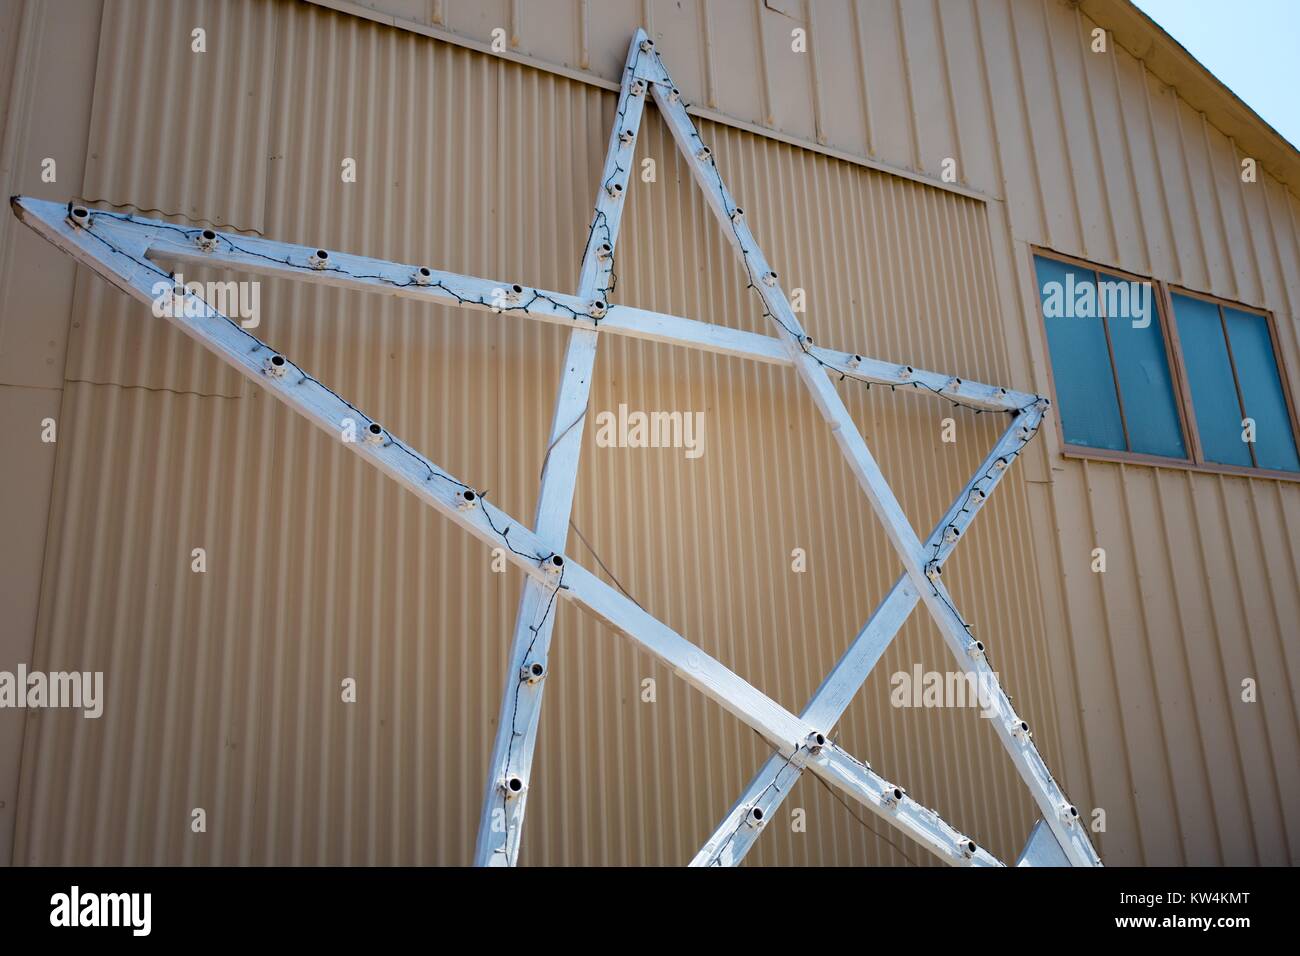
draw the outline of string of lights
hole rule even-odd
[[[609,261],[606,270],[606,283],[600,293],[608,304],[617,284],[617,276],[615,270],[614,245],[612,241],[612,232],[607,215],[603,209],[596,208],[589,230],[587,240],[584,246],[581,259],[585,260],[597,229],[603,229],[603,248],[609,250],[605,258]],[[594,321],[599,324],[598,316]]]
[[[383,429],[380,423],[328,386],[299,368],[300,375],[299,384],[310,382],[332,396],[357,415],[357,424],[367,429],[377,428],[386,435],[385,444],[398,450],[420,465],[427,473],[427,480],[440,479],[460,489],[467,502],[480,504],[487,524],[513,554],[543,564],[557,556],[556,552],[536,554],[519,550],[512,543],[509,536],[513,526],[505,522],[503,527],[493,519],[492,508],[487,501],[488,491],[481,492],[435,468],[426,458]],[[175,282],[175,275],[160,268],[147,258],[136,256],[96,232],[91,223],[83,231],[116,254],[171,282]],[[204,305],[203,317],[223,320],[251,343],[256,351],[265,349],[278,357],[279,353],[223,313],[210,307],[200,296],[188,291],[184,295],[191,296]],[[132,217],[99,210],[95,215],[108,215],[114,218],[127,219]],[[178,226],[167,226],[184,234],[191,231]]]
[[[605,302],[609,303],[617,285],[617,278],[613,236],[606,212],[597,205],[579,261],[585,261],[598,228],[602,231],[604,255],[598,256],[598,261],[605,261],[605,284],[599,290]],[[601,190],[616,199],[622,196],[625,187],[617,181],[629,171],[615,158],[613,171],[601,182]],[[631,85],[627,95],[621,97],[620,105],[615,117],[614,126],[620,141],[625,146],[629,145],[634,132],[624,128],[624,123],[631,98]],[[634,76],[644,50],[638,46],[635,57],[626,70]]]
[[[759,825],[764,822],[761,818],[751,821],[751,814],[761,810],[762,798],[772,790],[781,791],[780,781],[782,776],[790,767],[800,752],[811,752],[809,745],[805,743],[793,750],[768,784],[751,800],[747,803],[735,826],[724,841],[713,851],[710,866],[721,867],[724,852],[746,825]],[[887,843],[900,853],[913,866],[920,865],[898,844],[872,826],[861,816],[817,774],[812,774],[848,812],[853,819],[866,830]],[[870,765],[854,757],[833,741],[826,742],[863,769],[871,771]],[[751,728],[755,735],[767,745],[768,741]]]
[[[282,257],[272,256],[246,247],[226,236],[218,236],[212,240],[225,243],[230,249],[243,255],[266,260],[285,267],[314,272],[326,271],[339,273],[355,279],[375,280],[397,287],[421,285],[439,289],[462,305],[471,303],[489,308],[496,312],[523,311],[526,315],[537,301],[545,301],[558,310],[568,314],[575,320],[588,319],[598,326],[600,316],[580,312],[566,304],[533,289],[530,297],[522,301],[522,289],[518,286],[513,287],[516,297],[515,301],[494,299],[490,303],[485,297],[464,295],[440,279],[432,282],[427,276],[428,270],[419,270],[414,274],[401,280],[385,274],[359,274],[350,272],[334,263],[301,263],[293,261],[287,256]],[[715,158],[703,143],[698,130],[692,121],[690,130],[702,149],[696,155],[707,158],[708,167],[713,171],[718,191],[746,270],[747,288],[759,296],[764,316],[772,319],[799,344],[800,348],[821,367],[838,375],[840,381],[848,379],[865,384],[869,390],[872,382],[823,357],[826,351],[816,347],[810,337],[788,324],[770,308],[757,284],[750,258],[750,254],[737,223],[743,213],[731,202],[726,190]],[[599,289],[607,304],[617,284],[613,252],[612,232],[607,214],[598,206],[592,220],[583,250],[584,261],[590,251],[592,243],[599,238],[603,243],[602,252],[597,255],[599,261],[607,264],[604,286]],[[389,442],[428,470],[430,479],[436,477],[452,483],[468,494],[476,494],[472,488],[438,471],[425,459],[390,435]],[[515,548],[509,539],[510,527],[501,528],[493,521],[486,500],[482,500],[484,514],[488,524],[513,554],[542,562],[556,555],[530,555]],[[909,385],[948,398],[953,406],[971,408],[978,414],[986,409],[967,404],[922,380],[914,380],[889,385],[891,391]],[[529,656],[553,608],[558,594],[563,587],[563,569],[559,580],[543,610],[541,620],[529,627],[534,637],[528,648]],[[174,276],[118,248],[91,230],[86,231],[115,251],[147,267],[160,276],[174,281]],[[201,235],[213,235],[209,229],[191,229],[171,224],[157,224],[158,228],[166,229],[192,240]],[[372,420],[340,395],[304,372],[302,381],[309,380],[328,392],[362,418],[374,424]],[[973,638],[973,630],[939,588],[932,583],[932,588],[959,622],[967,634]],[[627,172],[627,168],[615,159],[613,172],[602,182],[602,190],[609,191],[619,177]],[[581,415],[548,446],[543,463],[543,471],[552,449],[581,419]],[[134,222],[133,216],[97,209],[97,215]],[[241,326],[222,315],[229,323],[261,348],[267,347]],[[510,767],[514,739],[520,736],[512,718],[511,744],[506,756],[506,769]],[[987,472],[976,480],[968,491],[967,503],[971,494],[984,493],[976,485],[990,476],[992,472]],[[616,128],[620,129],[628,107],[626,96],[617,115]],[[1014,459],[1033,436],[1035,430],[1022,440],[1020,446],[1008,456],[1007,463]],[[514,714],[518,714],[519,690],[527,681],[522,675],[515,691]],[[1014,413],[1024,412],[1042,400],[1036,396],[1034,401],[1020,408],[1006,410]],[[938,570],[938,563],[933,560],[926,565],[926,571]],[[318,250],[318,259],[328,260],[328,254],[323,250]],[[596,556],[603,569],[614,578],[607,566]],[[786,767],[800,750],[796,749],[787,760]],[[936,542],[936,557],[942,544]],[[421,272],[426,273],[425,281],[421,281]],[[619,588],[626,595],[626,590],[619,584]],[[478,494],[479,499],[484,499],[486,495]],[[211,310],[212,315],[222,314]],[[635,64],[629,69],[635,72]],[[663,87],[671,84],[658,83]],[[591,545],[584,540],[589,550]]]
[[[785,321],[771,308],[758,285],[750,258],[751,254],[738,225],[744,214],[742,209],[731,201],[713,152],[705,143],[696,125],[683,104],[681,113],[698,148],[694,151],[696,158],[711,170],[716,183],[716,192],[735,240],[746,274],[746,289],[758,296],[763,317],[771,319],[799,345],[800,349],[821,367],[837,374],[841,382],[847,379],[864,384],[869,392],[872,382],[823,358],[811,337]],[[973,628],[937,584],[940,568],[938,555],[943,543],[942,537],[935,543],[935,555],[925,566],[924,570],[933,595],[939,598],[971,640],[975,641]],[[889,384],[891,393],[900,387],[922,388],[949,400],[953,407],[971,408],[977,415],[986,410],[954,398],[924,381],[914,378],[910,381]],[[1035,426],[1020,437],[1020,445],[994,468],[1007,468],[1039,431]],[[1036,407],[1046,408],[1048,404],[1043,396],[1035,395],[1033,400],[1020,407],[1006,410],[1009,414],[1018,415]],[[978,485],[993,474],[990,470],[969,483],[966,502],[975,494],[986,495]],[[992,666],[985,643],[977,642],[980,654],[991,672]],[[1039,763],[1059,793],[1063,792],[1040,755]],[[656,86],[670,89],[670,101],[675,101],[679,93],[670,83],[656,81]],[[776,287],[776,273],[770,273],[765,284]],[[951,522],[945,530],[958,530]],[[965,513],[969,510],[964,504],[958,513]],[[1012,698],[1004,693],[1009,705]],[[1030,736],[1026,728],[1026,739]]]
[[[780,771],[766,787],[749,804],[738,820],[735,827],[714,853],[712,866],[722,866],[722,857],[725,850],[734,840],[742,827],[750,824],[750,816],[756,811],[761,812],[757,805],[765,794],[774,788],[779,792],[781,788],[777,785],[781,775],[791,764],[800,752],[807,749],[807,744],[799,744],[786,758],[785,762]],[[763,822],[761,818],[753,821],[753,825],[757,825]]]
[[[515,555],[542,563],[555,556],[554,552],[543,554],[533,554],[519,550],[510,540],[511,526],[507,524],[503,527],[494,520],[486,498],[488,492],[478,492],[470,486],[436,469],[422,456],[389,433],[387,442],[423,467],[431,480],[436,477],[461,489],[462,493],[476,496],[482,504],[484,517],[491,530],[499,537],[507,549]],[[160,268],[146,258],[137,257],[119,247],[89,227],[86,232],[117,254],[145,267],[158,276],[171,282],[175,282],[175,275]],[[505,761],[507,776],[513,757],[515,741],[522,736],[516,725],[521,688],[529,682],[527,676],[521,673],[518,678],[513,695],[511,733]],[[527,657],[529,657],[541,631],[553,610],[557,595],[563,588],[563,569],[561,575],[544,608],[541,619],[529,627],[533,637],[529,644]],[[243,248],[222,235],[219,240],[224,241],[237,252],[274,262],[280,265],[303,270],[322,271],[315,267],[294,262],[287,257],[271,257],[257,251]],[[303,371],[301,381],[310,381],[327,392],[344,405],[355,412],[364,424],[378,424],[372,418],[328,386]],[[947,607],[967,634],[974,640],[973,629],[943,592],[931,582],[932,591]],[[204,302],[206,316],[222,318],[259,348],[270,348],[259,339],[222,313],[212,309]],[[354,278],[367,278],[382,281],[395,286],[414,285],[416,280],[410,279],[399,282],[386,275],[350,273],[338,266],[330,266],[328,270],[342,273]],[[517,309],[526,312],[529,305],[538,299],[545,299],[555,305],[570,312],[576,317],[581,314],[550,298],[534,291],[534,297],[525,303],[512,307],[508,305],[496,311],[510,311]],[[205,231],[171,224],[159,224],[158,228],[177,233],[191,240]],[[440,287],[460,303],[471,302],[488,305],[483,299],[461,295],[449,286],[440,281],[429,285]],[[581,419],[581,414],[550,443],[542,464],[543,471],[552,449]],[[1036,435],[1038,429],[1032,429],[1026,436],[1022,436],[1020,445],[1006,457],[1008,464],[1023,451],[1024,446]],[[973,494],[984,492],[976,486],[994,474],[991,469],[972,482],[967,494],[967,504]],[[602,210],[597,212],[589,232],[589,239],[601,225],[608,232],[608,223]],[[134,222],[135,218],[131,215],[97,209],[95,215],[104,215],[114,219]],[[774,319],[790,334],[798,338],[798,333],[784,323],[768,309],[760,294],[764,314]],[[724,848],[732,842],[739,830],[748,821],[743,815],[737,826],[718,850],[718,859]],[[592,551],[593,556],[615,582],[623,593],[640,606],[622,586],[601,559]],[[503,803],[518,794],[510,792],[509,783],[504,783],[501,789]],[[802,743],[788,758],[782,772],[787,768],[801,749],[807,749]],[[812,355],[818,364],[839,372],[834,366]],[[711,166],[721,186],[721,175],[712,159]],[[927,573],[938,566],[933,558],[926,566]],[[864,380],[850,374],[841,375],[859,382]],[[765,789],[758,799],[778,780],[779,776]],[[751,268],[746,257],[745,262],[747,271]],[[936,543],[936,556],[942,543]],[[967,508],[963,506],[959,512],[967,512]],[[913,382],[917,387],[925,383]],[[748,287],[755,288],[751,280]],[[584,541],[589,551],[592,547]],[[983,649],[987,660],[987,648]],[[737,232],[738,244],[741,238]],[[849,755],[857,763],[862,763]],[[865,382],[869,389],[871,383]],[[1030,406],[1018,411],[1027,410]],[[982,409],[975,408],[977,413]],[[497,301],[496,306],[502,305]]]
[[[539,663],[529,665],[534,647],[550,614],[559,591],[564,587],[563,580],[566,569],[562,567],[556,586],[552,591],[543,611],[541,620],[529,627],[532,637],[523,656],[525,664],[518,675],[512,704],[511,733],[507,747],[503,770],[505,779],[501,788],[503,806],[517,792],[512,792],[512,783],[510,775],[510,768],[516,740],[524,735],[518,729],[517,719],[521,687],[545,673],[545,667]],[[535,672],[530,667],[542,666],[542,673],[532,677]]]
[[[598,326],[600,317],[590,313],[580,312],[567,304],[536,289],[530,289],[530,297],[525,301],[512,301],[523,294],[522,286],[502,288],[500,297],[466,296],[442,280],[431,280],[431,270],[422,267],[417,269],[409,277],[399,280],[389,275],[355,273],[328,262],[327,250],[317,250],[318,265],[296,262],[288,257],[273,256],[242,246],[225,235],[206,230],[150,221],[148,226],[175,232],[192,241],[206,233],[212,233],[212,237],[206,240],[214,244],[223,243],[232,251],[300,271],[314,273],[326,272],[342,275],[352,279],[378,281],[397,288],[420,287],[441,290],[460,305],[475,304],[499,313],[516,312],[531,314],[530,309],[537,301],[544,301],[575,320],[589,320]],[[139,223],[135,216],[97,209],[94,214],[133,223]],[[143,264],[164,278],[174,279],[174,275],[158,268],[146,260]],[[122,251],[88,228],[87,232],[117,251]]]
[[[418,287],[442,292],[461,306],[476,305],[498,313],[517,312],[533,316],[533,306],[544,301],[555,311],[568,316],[571,320],[589,322],[596,328],[608,312],[608,299],[617,283],[612,245],[605,257],[609,263],[606,287],[598,293],[603,296],[584,312],[543,291],[516,285],[495,289],[493,296],[468,294],[441,278],[434,280],[432,271],[422,267],[413,269],[409,275],[400,278],[384,273],[353,272],[329,260],[327,249],[316,250],[316,262],[295,260],[289,256],[270,255],[248,247],[229,237],[206,228],[193,228],[151,220],[142,221],[133,215],[95,209],[94,215],[175,233],[188,241],[205,244],[210,251],[219,248],[301,272],[317,274],[323,272],[353,279],[377,281],[396,288]],[[764,315],[772,317],[788,333],[800,340],[801,349],[822,367],[833,373],[842,381],[846,379],[863,384],[869,392],[873,382],[821,356],[831,352],[812,345],[810,337],[804,336],[774,315],[759,296]],[[970,408],[977,415],[989,410],[964,402],[918,377],[909,381],[888,384],[891,391],[908,387],[925,390],[946,399],[955,407]],[[609,226],[603,210],[597,210],[590,228],[588,248],[598,229],[608,238]],[[1017,408],[1004,409],[1011,414],[1017,414],[1045,400],[1036,395],[1034,401]],[[171,278],[170,274],[149,266],[163,278]],[[751,280],[746,288],[757,289]]]
[[[614,233],[608,215],[597,202],[580,259],[585,265],[592,250],[592,243],[600,232],[601,244],[596,250],[595,259],[598,268],[603,268],[604,284],[598,287],[597,311],[603,312],[610,302],[617,285]],[[529,666],[545,668],[539,662],[528,665],[563,581],[564,570],[547,603],[540,621],[530,627],[532,637],[523,656],[525,665],[513,687],[511,729],[504,762],[504,784],[501,789],[502,808],[514,794],[510,791],[515,779],[509,775],[516,741],[525,735],[519,731],[517,720],[522,689],[530,682]],[[625,189],[620,180],[629,170],[618,161],[616,153],[612,170],[601,184],[601,190],[614,200],[622,199]],[[545,451],[539,473],[539,480],[544,476],[552,451],[586,416],[589,403],[585,403],[582,409],[567,426],[554,437]],[[625,87],[615,122],[621,145],[626,146],[632,141],[621,136],[631,97],[631,85]],[[635,57],[627,69],[635,75],[643,51],[639,46]],[[553,300],[535,293],[528,306],[539,298],[545,298],[555,304]],[[592,315],[595,325],[599,326],[600,315]],[[584,544],[596,555],[583,537]],[[627,593],[615,579],[620,589]],[[597,562],[604,566],[597,555]]]

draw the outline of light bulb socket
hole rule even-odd
[[[80,229],[88,227],[91,223],[91,214],[89,208],[79,204],[69,203],[67,210],[66,220],[73,226]]]
[[[524,682],[530,684],[534,684],[543,679],[546,675],[546,669],[544,664],[539,661],[533,661],[524,665],[521,670],[520,679]]]
[[[273,354],[263,362],[263,367],[264,371],[269,377],[276,378],[280,378],[284,376],[287,370],[287,362],[283,356],[279,354]]]

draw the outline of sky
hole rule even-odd
[[[1300,149],[1300,0],[1133,0],[1136,5],[1183,46],[1213,74],[1285,138]]]

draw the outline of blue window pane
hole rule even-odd
[[[1122,450],[1126,448],[1105,333],[1095,306],[1096,284],[1093,272],[1050,259],[1035,257],[1035,261],[1063,432],[1067,443],[1096,448]]]
[[[1107,320],[1120,388],[1131,451],[1167,457],[1187,458],[1158,311],[1155,307],[1150,284],[1125,280],[1101,272],[1099,294]]]
[[[1225,464],[1252,466],[1248,446],[1242,440],[1242,417],[1217,305],[1175,293],[1172,297],[1182,353],[1190,384],[1197,427],[1207,461]]]
[[[1266,317],[1226,307],[1223,312],[1246,415],[1254,419],[1256,424],[1255,452],[1259,468],[1300,472],[1300,463]]]

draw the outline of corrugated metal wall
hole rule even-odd
[[[47,713],[34,721],[18,848],[21,860],[464,861],[469,850],[518,581],[490,573],[487,553],[209,360],[97,279],[80,281],[59,467],[37,660],[106,670],[117,703],[99,724]],[[562,289],[572,285],[614,99],[605,92],[312,8],[282,5],[257,29],[211,35],[234,63],[257,58],[247,44],[277,48],[274,94],[236,118],[227,109],[246,98],[222,83],[159,84],[140,64],[137,41],[165,48],[190,20],[137,5],[106,6],[93,130],[111,104],[140,100],[96,152],[85,194],[157,209],[190,194],[174,177],[184,167],[215,194],[211,216],[241,225],[248,196],[268,197],[256,223],[272,234]],[[800,707],[897,572],[832,442],[791,374],[614,338],[603,345],[594,406],[705,411],[707,452],[694,463],[673,452],[586,449],[576,522],[636,597],[790,707]],[[708,130],[773,259],[810,294],[816,334],[987,380],[1006,381],[982,206],[738,133]],[[678,862],[688,857],[764,754],[751,734],[567,607],[562,616],[526,855],[535,862]],[[560,330],[270,282],[264,290],[265,337],[460,475],[475,476],[509,512],[530,515],[565,334]],[[759,319],[733,260],[654,115],[641,150],[659,161],[659,182],[634,187],[619,267],[619,299],[752,328]],[[1009,772],[972,715],[892,714],[878,685],[844,727],[847,740],[1009,854],[1033,822],[1024,796],[1014,795]],[[938,444],[939,403],[849,392],[911,514],[932,524],[996,435],[995,420],[970,418],[956,451]],[[1032,578],[1022,486],[1012,485],[968,545],[955,587],[984,622]],[[814,789],[802,797],[815,818],[809,836],[772,836],[766,860],[874,860],[876,842]],[[1045,670],[1032,651],[1039,624],[1031,606],[1009,617],[1003,652],[1048,724]],[[889,670],[945,659],[919,618]],[[976,754],[997,770],[946,772],[925,741],[942,736],[951,759]],[[248,147],[221,134],[226,127],[267,133],[265,164],[234,160]],[[194,138],[149,136],[156,116],[187,117]],[[210,835],[195,839],[186,826],[190,806],[209,810]],[[354,708],[337,701],[341,677],[357,676],[362,698]],[[358,158],[359,183],[334,186],[340,157]],[[208,547],[210,571],[189,572],[192,546]],[[655,705],[638,699],[643,676],[663,683]],[[792,548],[808,549],[810,572],[790,573]],[[946,339],[950,310],[968,334],[964,343]],[[228,191],[205,172],[232,176]]]
[[[5,385],[20,378],[41,345],[69,336],[57,454],[34,652],[35,666],[107,670],[111,705],[100,722],[36,711],[27,720],[15,862],[465,862],[470,850],[519,579],[489,573],[487,553],[98,281],[80,273],[72,301],[38,297],[40,283],[71,291],[64,261],[6,226]],[[1088,20],[1057,1],[807,4],[814,56],[790,60],[787,18],[758,4],[378,4],[479,40],[508,22],[521,50],[571,70],[616,71],[638,17],[651,28],[688,100],[877,162],[933,176],[946,156],[985,203],[712,123],[702,125],[771,260],[810,295],[808,326],[819,339],[974,378],[1048,388],[1028,245],[1033,242],[1274,309],[1294,376],[1300,277],[1297,199],[1275,180],[1239,186],[1233,146],[1125,53],[1087,55]],[[4,135],[12,191],[63,198],[76,186],[40,184],[38,164],[58,135],[85,197],[554,288],[571,287],[614,102],[602,89],[305,4],[110,3],[65,14],[11,1],[3,22],[21,24]],[[1296,684],[1300,486],[1062,459],[1050,429],[953,560],[954,587],[1073,800],[1109,814],[1098,848],[1109,863],[1287,862],[1300,858],[1300,836],[1284,814],[1300,796]],[[587,537],[640,602],[790,708],[799,708],[896,574],[896,563],[793,376],[735,361],[610,338],[603,342],[593,405],[706,411],[706,455],[585,448],[575,516]],[[689,858],[766,753],[753,734],[581,614],[562,608],[523,861],[677,863]],[[262,335],[515,514],[530,516],[565,336],[554,328],[267,281]],[[948,665],[932,627],[917,615],[843,722],[848,746],[1005,857],[1017,853],[1034,815],[1000,751],[972,713],[891,709],[885,677],[894,670]],[[651,110],[639,151],[659,161],[658,183],[633,187],[620,252],[618,300],[758,330],[742,277]],[[939,444],[940,405],[845,387],[845,396],[917,527],[927,530],[993,438],[996,422],[961,414],[958,446]],[[788,805],[808,808],[808,834],[775,822],[751,858],[757,862],[906,862],[807,779]],[[22,74],[80,35],[94,41],[57,84],[33,85]],[[196,62],[188,37],[195,24],[209,30],[209,52]],[[1238,702],[1240,677],[1260,678],[1260,704]],[[342,677],[358,678],[359,703],[337,703]],[[358,159],[359,182],[338,184],[341,158]],[[208,810],[208,834],[189,833],[190,808]],[[1106,576],[1087,571],[1096,545],[1111,555]],[[791,548],[808,549],[808,574],[789,573]],[[658,677],[659,702],[640,702],[640,679]],[[208,574],[188,571],[194,546],[208,548]],[[25,464],[13,480],[44,487]]]

